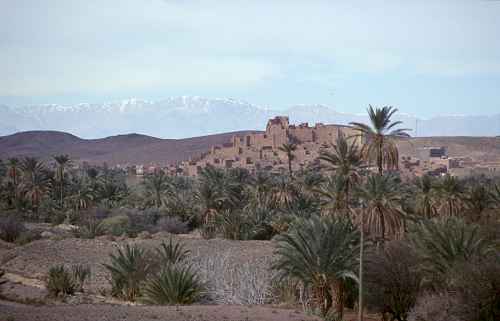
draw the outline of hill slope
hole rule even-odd
[[[81,162],[85,161],[94,164],[99,164],[106,162],[111,165],[122,164],[140,164],[157,163],[162,164],[173,163],[199,155],[209,149],[212,145],[228,143],[233,135],[242,135],[256,131],[248,131],[234,132],[183,139],[161,139],[144,135],[134,134],[121,135],[98,139],[83,139],[67,133],[54,131],[32,131],[17,133],[12,135],[0,137],[0,158],[5,159],[11,157],[36,156],[46,160],[57,154],[68,154],[75,160]]]
[[[93,164],[101,164],[106,161],[109,165],[124,164],[146,164],[153,163],[164,164],[173,163],[197,156],[206,151],[213,145],[228,143],[233,135],[243,135],[257,131],[248,131],[234,132],[183,139],[161,139],[149,136],[136,134],[119,135],[100,139],[83,139],[67,133],[52,131],[31,131],[0,137],[0,159],[5,159],[11,157],[34,156],[47,160],[58,154],[68,154],[75,160],[81,162],[86,161]],[[447,146],[450,156],[471,156],[477,159],[486,160],[500,160],[500,137],[428,137],[426,138],[414,138],[399,142],[400,154],[416,156],[416,149],[420,147],[435,146]]]

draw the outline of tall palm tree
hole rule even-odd
[[[432,179],[428,174],[416,179],[417,194],[416,197],[416,212],[426,218],[430,218],[436,215],[437,211],[435,199],[435,188],[434,183]]]
[[[60,207],[63,208],[64,198],[64,178],[66,170],[71,164],[71,160],[69,156],[67,155],[59,155],[53,157],[56,162],[57,166],[55,178],[58,183],[59,183],[60,201]]]
[[[345,194],[346,178],[341,175],[333,175],[325,180],[319,187],[314,189],[314,190],[318,195],[321,200],[322,210],[323,214],[347,214],[349,207],[346,203],[346,192]]]
[[[95,190],[93,190],[91,185],[88,180],[83,177],[79,176],[75,176],[72,180],[71,184],[72,190],[71,188],[71,193],[69,198],[70,202],[76,211],[83,209],[87,209],[95,199]]]
[[[197,201],[202,205],[203,217],[204,222],[209,228],[213,228],[217,214],[221,212],[227,199],[226,189],[227,179],[225,172],[210,165],[202,169],[199,175],[199,185],[196,194]]]
[[[21,172],[20,166],[20,162],[18,158],[9,158],[7,161],[7,176],[9,180],[9,184],[11,188],[10,194],[11,202],[17,208],[18,205],[19,187]]]
[[[279,147],[279,150],[285,153],[287,157],[288,164],[289,174],[291,178],[293,177],[292,168],[292,162],[295,158],[294,152],[297,150],[297,146],[295,143],[291,142],[287,143],[286,143]]]
[[[35,213],[37,213],[39,208],[40,202],[47,192],[48,188],[48,180],[44,163],[33,157],[26,157],[22,160],[20,168],[21,168],[23,179],[23,189],[32,206],[35,210]]]
[[[345,200],[344,205],[348,208],[350,201],[350,191],[353,185],[359,182],[360,178],[360,173],[363,163],[363,159],[357,144],[353,139],[350,144],[342,133],[340,133],[336,140],[335,144],[332,145],[333,151],[324,150],[320,151],[319,159],[325,163],[323,167],[336,173],[335,174],[344,178],[344,186]]]
[[[490,190],[485,184],[475,183],[471,187],[465,194],[464,198],[467,205],[472,214],[471,220],[475,222],[480,220],[484,211],[490,208],[494,205],[494,194]]]
[[[399,154],[396,142],[397,139],[409,137],[408,130],[395,128],[403,123],[400,121],[391,122],[391,117],[399,110],[392,107],[374,108],[370,105],[367,111],[370,119],[371,126],[362,123],[354,122],[350,123],[358,133],[357,137],[362,137],[365,141],[362,151],[365,158],[370,161],[375,160],[380,175],[383,173],[384,167],[388,170],[397,169],[399,164]]]
[[[312,289],[315,301],[321,309],[323,315],[328,314],[333,305],[340,318],[342,318],[345,296],[345,282],[348,277],[352,277],[356,264],[356,253],[359,240],[357,232],[349,220],[327,217],[321,217],[314,216],[308,220],[300,220],[286,233],[279,235],[276,252],[278,261],[272,267],[278,271],[281,278],[289,278],[301,282],[304,286]]]
[[[157,208],[161,207],[162,203],[162,198],[166,192],[170,190],[171,186],[169,178],[162,170],[153,172],[155,173],[144,176],[144,185],[146,193],[146,198],[151,199],[153,203]]]
[[[272,197],[273,201],[278,207],[283,208],[289,207],[290,205],[295,199],[297,195],[296,185],[293,184],[291,177],[280,175],[274,182],[271,193],[272,193]]]
[[[388,236],[396,236],[402,232],[404,219],[404,213],[401,207],[402,196],[400,187],[394,175],[381,175],[375,174],[368,177],[366,184],[360,188],[358,192],[360,198],[363,203],[364,209],[362,215],[366,217],[368,231],[377,235],[381,244],[383,244]]]
[[[460,210],[464,207],[464,188],[462,184],[458,178],[448,175],[446,175],[441,182],[438,187],[438,193],[441,203],[440,209],[441,213],[450,216],[456,216]]]

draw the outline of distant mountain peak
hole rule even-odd
[[[0,135],[7,135],[18,131],[39,130],[55,130],[72,133],[78,136],[86,138],[104,137],[133,132],[164,138],[181,138],[244,130],[263,130],[268,119],[278,115],[287,115],[292,123],[325,123],[348,124],[353,121],[360,122],[368,122],[366,114],[345,113],[336,111],[334,107],[322,104],[298,104],[284,110],[277,110],[264,106],[255,105],[245,101],[232,98],[210,98],[199,96],[179,96],[153,101],[136,98],[132,98],[100,104],[92,103],[83,103],[71,105],[50,104],[32,105],[21,107],[8,107],[1,104]],[[488,116],[441,116],[428,119],[420,119],[400,111],[394,117],[404,122],[403,127],[413,129],[418,125],[418,136],[495,136],[500,132],[500,115]]]

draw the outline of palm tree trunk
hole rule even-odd
[[[383,175],[383,141],[380,141],[378,149],[377,162],[379,175]]]
[[[292,171],[292,165],[291,158],[292,157],[288,156],[288,160],[289,174],[291,179],[293,178]]]
[[[359,291],[358,296],[359,294],[358,301],[358,321],[362,321],[364,320],[363,309],[363,271],[364,249],[364,216],[362,212],[361,215],[361,233],[359,261]]]
[[[343,319],[344,305],[344,295],[345,293],[344,284],[341,280],[337,280],[334,285],[334,287],[332,290],[332,294],[334,295],[335,299],[335,310],[337,314],[337,317],[341,320]]]
[[[384,215],[380,209],[378,209],[378,212],[380,216],[381,234],[381,242],[380,242],[382,246],[384,246],[385,240],[385,219]]]
[[[63,185],[63,181],[61,178],[60,193],[60,204],[62,210],[63,207],[63,187],[64,189]]]

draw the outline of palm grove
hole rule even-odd
[[[368,108],[370,124],[352,123],[353,128],[363,137],[364,145],[360,148],[351,137],[340,136],[321,152],[319,159],[314,166],[294,172],[291,167],[297,145],[293,141],[281,148],[289,160],[288,173],[277,174],[261,171],[252,174],[241,168],[223,170],[208,166],[194,179],[181,176],[170,176],[161,171],[145,176],[142,184],[128,185],[125,172],[105,167],[75,169],[68,155],[55,156],[49,167],[37,158],[7,159],[0,163],[0,203],[3,213],[0,224],[0,238],[10,242],[27,243],[40,237],[23,229],[21,221],[45,221],[55,224],[68,223],[79,227],[73,231],[76,237],[93,238],[104,234],[133,237],[145,232],[187,233],[196,229],[205,238],[221,237],[234,240],[273,240],[276,248],[272,268],[279,284],[286,284],[296,300],[307,298],[307,308],[329,319],[342,319],[344,308],[357,309],[361,321],[365,311],[381,314],[385,320],[498,320],[500,316],[500,182],[483,177],[457,178],[446,176],[439,178],[425,176],[404,182],[399,176],[397,140],[408,137],[407,131],[398,127],[402,124],[391,119],[397,110],[390,107]],[[108,268],[113,278],[114,295],[130,300],[145,296],[145,302],[161,304],[196,302],[203,287],[189,266],[178,266],[186,254],[181,245],[171,242],[158,249],[156,264],[149,263],[142,248],[126,247],[114,254]],[[126,275],[127,265],[134,265],[143,277]],[[152,273],[156,276],[146,283],[145,276]],[[166,291],[177,285],[178,292]]]

